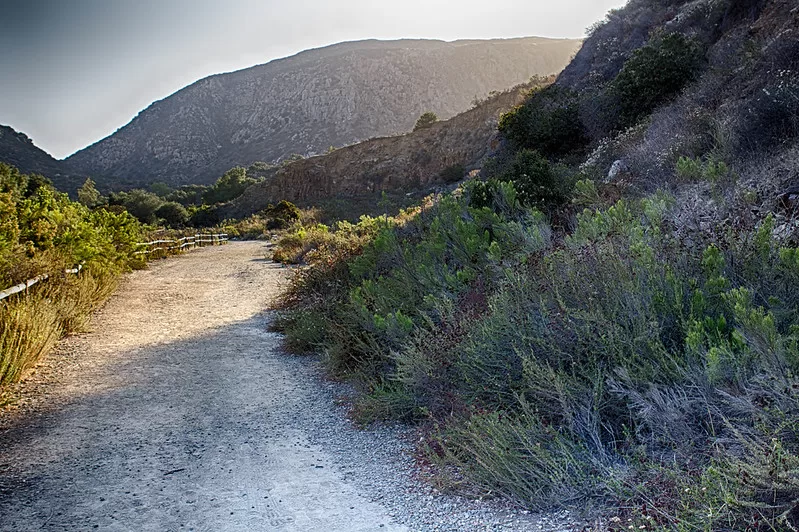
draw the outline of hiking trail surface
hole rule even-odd
[[[242,242],[204,249],[160,262],[126,276],[115,296],[93,318],[91,332],[66,339],[26,382],[16,387],[20,402],[0,413],[0,531],[68,530],[197,531],[366,531],[573,530],[568,514],[534,516],[497,501],[473,501],[441,494],[415,477],[411,428],[389,425],[363,431],[352,426],[340,401],[349,391],[346,386],[325,381],[316,358],[291,356],[280,351],[280,336],[267,330],[271,314],[265,310],[286,285],[289,270],[264,259],[266,248],[262,242]]]

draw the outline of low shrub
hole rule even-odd
[[[732,176],[732,172],[728,165],[723,161],[718,161],[711,158],[703,159],[681,156],[678,160],[676,166],[676,173],[679,178],[686,181],[694,181],[703,180],[715,184],[725,181]]]
[[[542,208],[563,204],[566,200],[573,184],[564,179],[560,179],[551,163],[537,152],[529,149],[524,149],[519,151],[510,167],[503,175],[503,180],[513,183],[519,200],[524,205]]]
[[[670,231],[675,200],[664,192],[579,213],[573,232],[553,247],[545,218],[521,205],[513,184],[495,180],[470,183],[400,223],[384,222],[354,253],[307,255],[310,266],[296,278],[286,316],[298,324],[288,340],[324,350],[331,369],[353,379],[364,392],[354,411],[361,420],[429,418],[428,455],[479,485],[535,508],[614,502],[624,507],[624,522],[665,530],[788,530],[799,525],[799,490],[794,478],[799,457],[797,376],[799,372],[799,251],[773,240],[774,220],[768,217],[754,230],[683,234]],[[726,172],[718,162],[683,160],[684,173],[712,180]],[[600,196],[596,186],[584,180],[576,189],[591,204]]]
[[[53,348],[62,334],[57,311],[46,297],[33,295],[17,300],[0,302],[0,374],[0,386],[19,381],[39,360]]]

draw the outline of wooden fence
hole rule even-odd
[[[134,255],[157,255],[162,252],[165,256],[170,252],[176,251],[178,252],[208,245],[219,245],[228,241],[228,235],[224,233],[220,234],[199,234],[175,240],[158,240],[151,242],[137,243],[136,246],[148,248],[146,249],[134,252]],[[51,274],[44,274],[4,290],[0,292],[0,301],[7,298],[12,295],[25,291],[36,284],[49,278]],[[63,273],[70,274],[77,274],[83,269],[83,264],[79,264],[74,268],[68,269]]]
[[[228,241],[228,236],[225,232],[220,234],[198,234],[174,240],[157,240],[150,242],[135,244],[138,246],[147,248],[138,251],[133,254],[137,255],[147,255],[163,253],[165,256],[168,252],[175,251],[182,251],[208,245],[219,245]]]
[[[36,284],[49,278],[50,274],[44,274],[4,290],[0,292],[0,301],[12,295],[25,291]],[[80,264],[74,268],[66,269],[63,273],[70,274],[77,274],[83,269],[83,264]]]

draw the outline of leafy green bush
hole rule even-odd
[[[535,90],[524,104],[502,115],[499,124],[499,131],[517,147],[535,150],[548,157],[559,157],[583,148],[588,141],[579,114],[579,100],[576,93],[566,88],[553,85]]]
[[[118,212],[105,208],[90,210],[86,205],[70,201],[66,195],[58,193],[41,177],[23,175],[15,168],[0,163],[0,289],[36,276],[49,275],[49,279],[41,282],[25,293],[9,297],[0,303],[0,385],[16,381],[49,350],[61,334],[82,330],[92,310],[109,296],[120,273],[140,262],[133,253],[141,236],[141,226],[127,211]],[[80,264],[84,266],[79,276],[64,276],[64,270]]]
[[[612,90],[618,98],[619,110],[619,127],[625,127],[633,124],[676,95],[688,84],[697,78],[702,64],[703,56],[699,44],[680,34],[674,33],[653,39],[650,43],[635,51],[625,64],[612,84]]]
[[[561,204],[565,202],[569,186],[557,178],[554,168],[548,160],[535,151],[527,149],[523,149],[517,153],[513,162],[510,167],[503,175],[503,180],[512,182],[520,202],[525,205],[542,207],[555,204]]]
[[[292,203],[282,199],[278,204],[274,206],[270,204],[267,208],[263,210],[260,214],[268,219],[266,225],[267,229],[284,229],[301,219],[301,211]]]
[[[202,205],[198,207],[193,207],[188,210],[189,214],[189,225],[197,228],[212,227],[218,224],[222,221],[220,218],[216,207],[209,205]]]

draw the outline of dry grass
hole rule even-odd
[[[18,298],[14,301],[4,302],[0,308],[0,386],[17,382],[47,353],[54,347],[62,332],[56,308],[49,299],[39,294]]]
[[[45,356],[49,353],[62,335],[85,331],[93,311],[105,302],[115,290],[118,278],[114,275],[85,272],[78,276],[61,279],[52,279],[35,287],[29,292],[20,294],[0,303],[0,386],[19,382]]]

